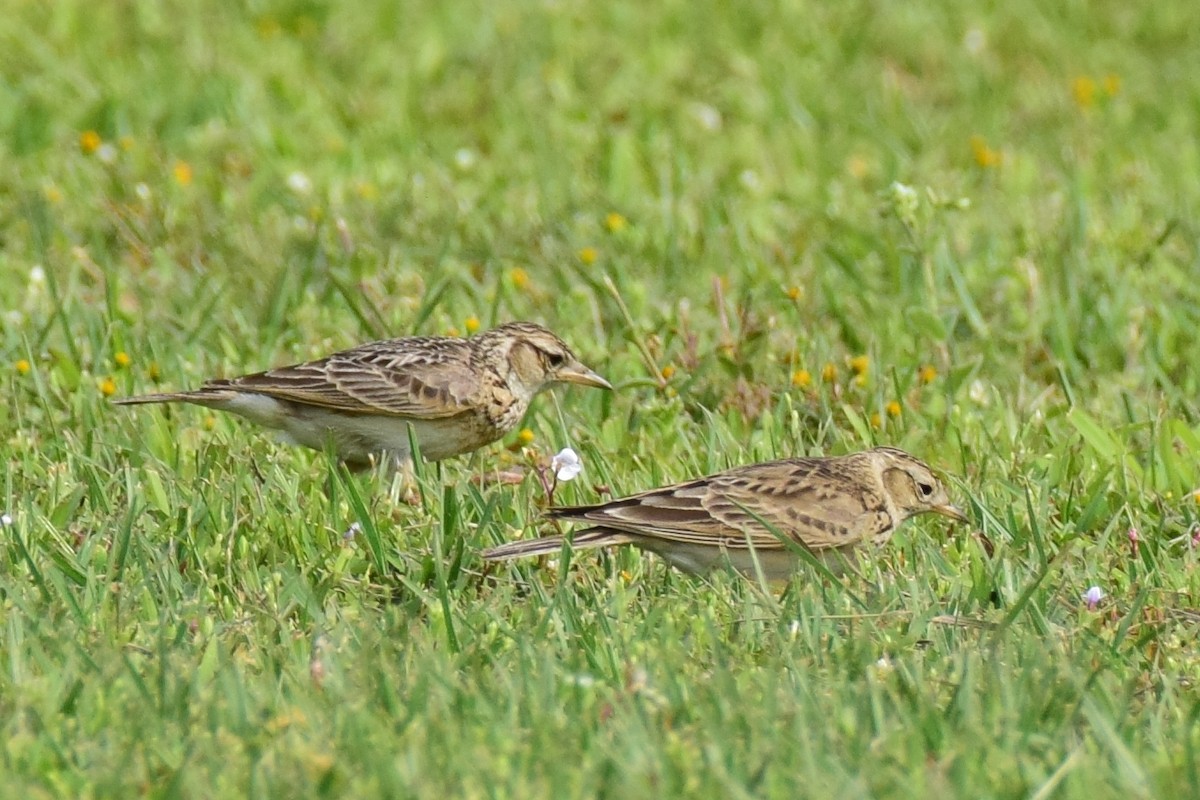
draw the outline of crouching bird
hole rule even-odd
[[[896,448],[883,447],[836,457],[795,458],[738,467],[709,476],[594,505],[551,508],[549,518],[589,524],[568,539],[575,550],[627,544],[652,552],[682,571],[701,574],[726,563],[743,574],[754,576],[759,568],[768,580],[786,579],[805,559],[795,550],[802,547],[819,558],[848,554],[863,545],[887,543],[897,526],[909,518],[930,511],[964,522],[964,514],[951,504],[945,487],[924,462]],[[492,561],[559,552],[566,538],[559,535],[504,544],[484,551],[483,558]]]

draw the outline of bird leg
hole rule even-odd
[[[393,505],[402,504],[413,506],[421,505],[421,495],[412,458],[407,456],[394,455],[390,457],[385,456],[386,460],[385,475],[390,484],[388,498]]]

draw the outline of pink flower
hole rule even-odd
[[[1106,596],[1104,591],[1099,586],[1091,586],[1081,597],[1086,603],[1088,610],[1092,611],[1096,610],[1099,604]]]

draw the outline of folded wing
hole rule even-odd
[[[553,509],[550,515],[651,538],[734,549],[778,550],[787,548],[776,533],[812,550],[842,547],[874,536],[891,525],[882,496],[875,492],[845,491],[845,482],[828,473],[821,459],[793,459],[748,466],[598,505]]]
[[[468,410],[472,399],[480,391],[478,371],[470,364],[471,351],[465,342],[428,339],[424,348],[419,340],[408,339],[401,348],[393,341],[376,342],[331,355],[323,359],[230,379],[206,382],[200,391],[220,391],[232,389],[255,392],[279,399],[354,414],[385,414],[417,419],[439,419],[455,416]]]

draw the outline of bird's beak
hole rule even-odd
[[[953,505],[946,504],[944,505],[933,506],[930,510],[937,513],[959,522],[969,522],[968,518],[960,509]]]
[[[558,381],[611,390],[613,389],[612,385],[602,377],[582,364],[577,362],[560,370],[554,375],[554,379]]]

